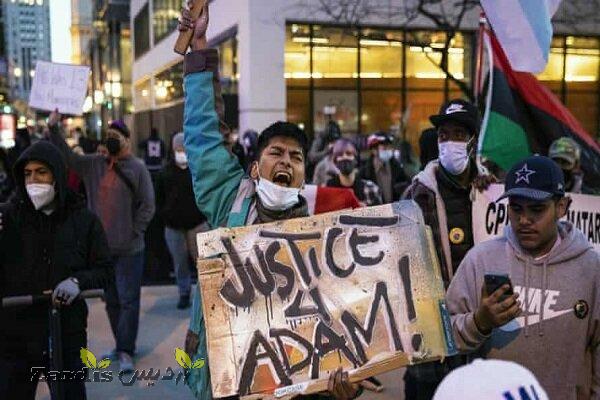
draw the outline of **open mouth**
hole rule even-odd
[[[280,172],[276,172],[274,176],[273,177],[272,182],[275,184],[286,187],[290,187],[290,186],[292,182],[292,175],[286,172],[282,171]]]

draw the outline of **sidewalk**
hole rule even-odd
[[[181,311],[175,308],[178,298],[176,286],[143,287],[140,321],[140,331],[138,337],[138,353],[135,367],[140,370],[160,369],[162,377],[170,366],[176,374],[180,369],[174,358],[175,347],[183,348],[184,340],[188,325],[189,309]],[[132,400],[136,399],[161,400],[193,400],[191,393],[181,382],[177,385],[172,381],[157,381],[149,386],[150,381],[139,381],[130,386],[124,386],[118,379],[118,363],[114,362],[109,368],[113,373],[114,378],[112,382],[86,384],[88,400]],[[93,352],[99,360],[102,354],[115,346],[103,302],[95,299],[89,301],[88,334],[88,349]],[[385,374],[379,377],[385,387],[385,391],[380,394],[365,393],[360,399],[369,400],[403,400],[403,370]],[[36,400],[50,400],[46,383],[39,383]],[[132,376],[130,375],[122,380],[127,383]]]

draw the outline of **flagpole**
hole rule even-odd
[[[487,20],[483,11],[481,11],[479,20],[478,41],[477,55],[476,64],[476,73],[475,84],[473,85],[474,93],[473,93],[476,105],[478,102],[480,93],[481,93],[482,80],[482,76],[484,51],[484,36]]]

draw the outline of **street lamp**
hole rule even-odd
[[[13,72],[15,77],[19,78],[20,77],[22,76],[22,71],[20,67],[15,67]]]

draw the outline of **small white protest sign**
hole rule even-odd
[[[51,111],[58,109],[60,113],[65,114],[81,115],[83,112],[83,106],[87,90],[87,85],[90,72],[90,68],[87,66],[53,63],[44,61],[37,61],[33,83],[30,95],[29,103],[30,107],[42,110]]]

